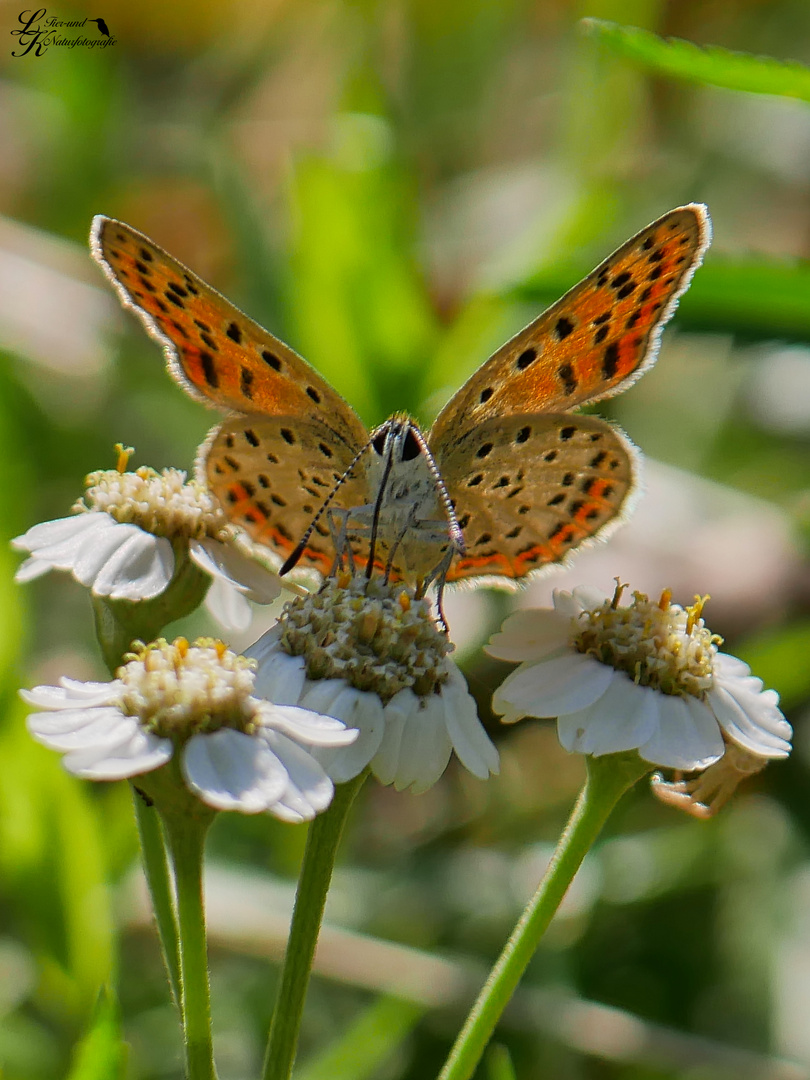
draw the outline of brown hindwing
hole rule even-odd
[[[435,454],[465,536],[466,554],[455,561],[448,575],[449,582],[475,576],[518,579],[551,563],[563,561],[569,553],[596,534],[608,535],[625,511],[635,483],[635,450],[623,434],[600,418],[586,415],[535,414],[492,419],[463,434]]]

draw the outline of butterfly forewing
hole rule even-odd
[[[634,448],[619,431],[598,417],[534,414],[492,419],[462,433],[442,447],[437,462],[445,478],[466,543],[466,552],[454,562],[447,577],[450,581],[476,576],[518,579],[547,565],[564,560],[569,552],[597,533],[604,535],[619,519],[634,485]]]
[[[165,347],[171,373],[191,395],[219,408],[281,416],[324,416],[337,436],[357,447],[368,438],[364,427],[349,405],[308,363],[143,234],[112,218],[95,217],[91,239],[92,251],[117,290],[123,303],[140,317],[148,332]]]
[[[433,447],[457,426],[474,424],[493,416],[505,416],[528,411],[563,411],[619,393],[654,362],[660,333],[701,259],[710,238],[709,220],[704,207],[694,204],[671,211],[629,240],[561,299],[496,352],[451,399],[431,429],[430,440]]]

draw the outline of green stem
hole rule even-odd
[[[501,1015],[509,1001],[585,856],[594,843],[611,812],[623,794],[652,767],[633,752],[586,759],[588,771],[587,779],[547,870],[535,894],[525,909],[473,1007],[439,1076],[439,1080],[470,1080]]]
[[[289,1080],[294,1061],[308,983],[338,845],[351,806],[367,775],[363,772],[353,780],[337,786],[331,806],[310,824],[276,1005],[271,1025],[262,1076],[264,1080]]]
[[[203,896],[203,854],[206,833],[214,813],[198,816],[177,814],[165,815],[163,819],[173,860],[177,902],[181,998],[187,1080],[216,1080],[211,1029],[209,980]]]
[[[178,1008],[181,1004],[180,987],[179,951],[177,920],[173,902],[166,848],[158,814],[153,805],[148,805],[145,797],[133,785],[133,800],[146,879],[150,893],[165,965],[174,1001]]]

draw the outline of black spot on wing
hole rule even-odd
[[[602,373],[604,378],[610,380],[615,376],[618,368],[619,354],[618,344],[612,341],[606,348],[603,356],[602,367]]]
[[[219,385],[219,380],[213,356],[205,350],[200,350],[200,360],[204,377],[206,382],[212,389],[216,389]]]
[[[572,365],[566,362],[559,367],[557,371],[558,377],[562,383],[565,394],[570,395],[576,391],[578,383]]]
[[[240,389],[243,395],[251,401],[253,397],[253,391],[254,375],[248,368],[240,367]]]

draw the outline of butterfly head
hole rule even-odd
[[[464,550],[463,539],[449,494],[424,436],[416,423],[404,413],[398,413],[374,430],[369,441],[370,450],[365,464],[368,487],[373,499],[367,507],[356,508],[352,518],[359,523],[365,522],[370,532],[374,556],[385,553],[388,571],[398,561],[406,577],[428,578],[444,559]]]

